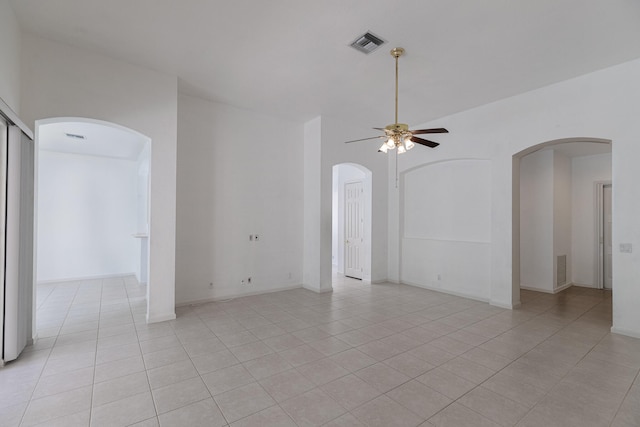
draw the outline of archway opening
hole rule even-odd
[[[148,310],[148,292],[150,209],[149,199],[151,139],[137,132],[114,123],[84,118],[62,117],[36,121],[36,193],[35,198],[36,236],[35,279],[38,309],[38,335],[42,338],[84,328],[72,320],[76,317],[86,319],[85,328],[92,326],[97,319],[110,319],[115,325],[130,319],[131,323],[145,321]],[[113,309],[113,316],[102,313],[107,306]],[[124,315],[128,306],[129,316]],[[52,310],[46,310],[48,302]]]
[[[603,251],[607,251],[600,233],[603,229],[603,205],[597,203],[601,198],[603,184],[611,184],[611,141],[592,138],[569,138],[540,143],[513,155],[512,258],[513,277],[512,288],[514,305],[533,299],[550,299],[543,294],[556,294],[576,285],[575,293],[579,289],[602,289],[604,284],[601,279],[605,273]],[[608,275],[612,273],[612,265],[608,263]]]
[[[332,286],[347,286],[362,283],[371,284],[372,189],[372,172],[367,168],[361,165],[353,163],[342,163],[333,166],[332,199]]]

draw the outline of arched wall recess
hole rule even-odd
[[[490,296],[491,256],[491,161],[486,159],[463,158],[439,161],[418,166],[403,172],[401,176],[400,199],[400,240],[400,280],[405,283],[454,294],[468,296],[488,302]]]

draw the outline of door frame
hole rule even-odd
[[[363,269],[362,282],[366,284],[372,284],[372,249],[373,227],[373,173],[366,167],[356,163],[348,162],[336,164],[332,166],[333,173],[332,186],[335,196],[331,200],[332,227],[331,246],[332,253],[331,260],[335,259],[338,268],[337,272],[342,275],[344,274],[344,254],[339,253],[344,250],[344,196],[340,193],[344,191],[343,183],[351,181],[363,181],[364,196],[363,203],[364,228],[363,232],[364,238],[364,246],[361,261]],[[357,169],[361,174],[340,180],[342,167],[347,167]],[[342,263],[342,269],[339,268]]]
[[[345,277],[349,277],[355,279],[363,280],[364,276],[364,268],[363,264],[365,240],[364,238],[365,228],[365,214],[364,210],[365,204],[364,195],[365,179],[357,179],[355,180],[345,181],[343,184],[343,204],[344,208],[342,221],[344,225],[343,230],[344,234],[343,249],[343,259],[344,273]],[[360,216],[360,232],[362,235],[361,247],[359,253],[359,263],[361,266],[359,277],[347,275],[347,240],[346,236],[347,212],[346,205],[347,207],[347,193],[346,189],[349,184],[355,184],[358,183],[361,185],[361,190],[360,201],[361,205]]]
[[[604,181],[597,181],[594,183],[595,199],[595,223],[596,230],[595,237],[595,269],[596,285],[598,289],[605,289],[604,283],[604,263],[605,259],[604,236],[604,200],[603,193],[606,186],[612,186],[612,180],[606,180]]]
[[[582,142],[606,144],[612,145],[612,153],[613,147],[612,141],[608,139],[585,137],[571,137],[552,140],[532,145],[512,155],[511,170],[511,225],[512,229],[511,236],[511,304],[508,308],[516,308],[521,305],[520,296],[520,197],[520,162],[523,157],[542,148],[569,142]]]

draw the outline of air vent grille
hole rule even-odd
[[[375,35],[370,32],[366,32],[366,33],[360,36],[353,41],[350,46],[357,50],[366,54],[368,54],[374,51],[380,47],[385,41],[379,37]]]

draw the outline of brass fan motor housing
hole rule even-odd
[[[385,132],[388,133],[393,133],[408,132],[409,128],[408,124],[398,123],[394,123],[396,124],[391,124],[386,126],[385,128]]]

